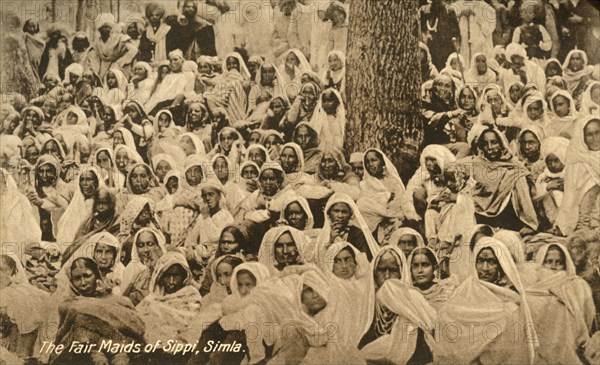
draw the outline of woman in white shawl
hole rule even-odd
[[[357,204],[363,214],[371,232],[375,230],[380,223],[385,220],[403,220],[405,217],[403,212],[402,203],[405,193],[405,187],[400,177],[396,168],[383,152],[378,149],[372,148],[365,151],[365,156],[363,162],[365,174],[360,184],[362,192],[361,197],[358,199]]]
[[[600,82],[596,81],[591,81],[584,92],[579,110],[581,114],[586,115],[598,115],[600,112]]]
[[[219,181],[213,179],[209,179],[205,182],[200,184],[199,188],[204,205],[201,205],[200,212],[191,230],[185,239],[185,246],[188,251],[188,258],[192,257],[198,262],[202,263],[207,262],[210,257],[214,255],[217,249],[221,233],[225,227],[234,223],[234,219],[227,207],[227,203],[223,186]]]
[[[309,71],[313,70],[305,56],[299,49],[288,49],[281,57],[282,62],[278,69],[281,78],[280,83],[286,91],[286,95],[291,99],[295,98],[299,93],[301,86],[301,78],[303,73]]]
[[[123,275],[122,289],[123,295],[130,298],[135,306],[139,303],[154,289],[149,285],[158,260],[163,255],[167,253],[165,238],[161,232],[152,228],[141,228],[136,234],[133,239],[134,244],[132,249],[131,260],[126,266]]]
[[[59,129],[67,131],[71,131],[77,133],[87,136],[90,132],[90,127],[87,116],[83,110],[79,107],[75,105],[71,105],[60,113],[57,116],[54,122],[54,128]]]
[[[38,242],[41,238],[42,234],[39,223],[36,217],[37,213],[27,197],[20,192],[14,179],[4,168],[0,168],[0,225],[2,232],[1,239],[2,249],[8,252],[12,252],[20,259],[24,253],[21,250],[25,243]]]
[[[137,151],[137,148],[134,140],[133,135],[129,130],[123,127],[118,127],[113,134],[113,148],[116,154],[116,148],[119,144],[127,146],[130,150]]]
[[[543,140],[541,146],[541,157],[545,163],[545,168],[542,173],[538,176],[536,183],[536,195],[533,200],[538,206],[541,211],[541,215],[545,218],[547,223],[553,226],[564,195],[564,183],[566,156],[569,143],[567,138],[551,136]]]
[[[448,56],[445,66],[440,72],[440,74],[445,74],[451,77],[457,87],[462,86],[465,82],[465,72],[467,68],[465,60],[463,56],[454,52]]]
[[[592,212],[597,204],[597,199],[600,192],[600,155],[600,118],[593,116],[589,116],[579,121],[567,150],[564,183],[564,194],[555,224],[563,234],[570,235],[576,230],[589,228],[592,217]]]
[[[444,167],[448,164],[456,161],[456,158],[452,152],[442,145],[428,145],[423,150],[420,156],[420,166],[409,181],[404,196],[405,203],[403,206],[405,215],[409,220],[421,221],[424,214],[424,208],[444,189],[443,177]]]
[[[91,164],[97,168],[105,185],[112,188],[121,188],[125,186],[125,175],[120,172],[117,166],[115,158],[112,149],[108,147],[101,147],[96,151],[92,157]]]
[[[205,155],[206,154],[204,145],[198,136],[199,135],[189,132],[182,134],[178,137],[179,146],[183,149],[187,157],[193,154],[201,155]]]
[[[102,91],[93,95],[98,96],[104,105],[120,106],[127,96],[126,92],[128,84],[128,81],[123,72],[118,69],[109,69],[106,73],[103,79],[103,86]]]
[[[550,123],[546,129],[546,133],[547,137],[554,136],[558,136],[567,138],[571,138],[576,122],[579,117],[579,115],[576,110],[575,102],[569,92],[565,90],[558,89],[550,96],[548,104],[551,112],[549,117]]]
[[[136,101],[142,105],[144,105],[149,99],[155,80],[152,68],[147,62],[139,61],[134,64],[132,69],[133,73],[132,77],[131,77],[126,89],[126,100],[131,100]]]
[[[147,101],[143,106],[146,113],[152,114],[155,108],[160,105],[172,100],[172,104],[177,104],[184,98],[191,98],[195,96],[195,92],[188,82],[187,77],[182,71],[183,62],[185,61],[182,50],[177,49],[169,53],[169,65],[170,71],[152,93]]]
[[[286,82],[280,70],[276,68],[274,64],[270,62],[263,62],[260,66],[256,74],[256,80],[255,84],[251,86],[248,97],[248,112],[259,109],[257,107],[260,103],[256,102],[261,98],[268,96],[270,100],[280,97],[284,99],[284,101],[289,103],[289,98],[294,97],[299,93],[301,86],[299,79]]]
[[[338,90],[332,88],[324,91],[319,98],[313,115],[310,122],[310,126],[317,132],[321,147],[328,146],[333,146],[339,148],[343,148],[346,124],[346,111],[342,97]]]
[[[243,144],[244,144],[244,140],[242,136],[234,127],[226,126],[221,129],[218,134],[217,139],[218,144],[208,153],[208,157],[213,158],[216,154],[221,154],[227,157],[234,165],[238,165],[240,163],[245,152]]]
[[[471,273],[456,290],[449,300],[437,311],[437,323],[446,326],[451,323],[453,327],[457,327],[453,341],[445,340],[435,342],[434,363],[470,363],[474,361],[512,363],[534,363],[536,356],[536,349],[539,345],[538,335],[535,330],[525,290],[516,266],[509,251],[503,243],[491,237],[484,237],[479,239],[473,251],[475,262],[471,264]],[[516,324],[521,338],[524,334],[524,340],[514,341],[514,330],[508,324]],[[494,323],[495,330],[491,333],[485,329],[489,323]]]
[[[164,185],[166,181],[164,179],[168,172],[174,169],[179,169],[181,166],[178,165],[175,160],[172,156],[166,153],[160,153],[152,156],[152,168],[154,173],[158,179],[160,183]]]
[[[479,93],[481,93],[486,85],[492,83],[496,83],[497,75],[489,65],[486,54],[478,52],[474,54],[471,60],[470,68],[465,73],[465,80],[466,84],[474,88]]]
[[[285,173],[285,176],[283,184],[283,189],[290,189],[295,191],[298,195],[303,196],[311,192],[307,191],[311,189],[310,185],[314,185],[314,179],[306,173],[304,171],[304,159],[301,147],[295,143],[291,142],[284,144],[281,148],[280,157],[280,163]],[[307,196],[308,198],[312,198],[312,196]]]
[[[349,242],[360,251],[366,254],[369,260],[375,256],[379,250],[379,246],[372,235],[372,231],[363,217],[362,212],[352,198],[345,194],[341,193],[335,193],[328,200],[324,210],[325,214],[325,223],[317,238],[318,248],[321,251],[328,249],[329,246],[339,241],[344,241]]]
[[[581,95],[585,90],[588,81],[589,81],[596,66],[588,65],[588,58],[586,52],[580,49],[573,49],[566,56],[562,66],[563,72],[562,78],[566,81],[568,90],[576,101],[581,101]]]
[[[218,82],[212,91],[205,93],[209,107],[214,110],[219,107],[225,108],[232,124],[233,123],[245,119],[248,105],[248,98],[244,88],[244,84],[250,81],[251,75],[243,59],[240,54],[236,52],[232,52],[223,59],[222,66],[223,73],[221,75]]]
[[[180,338],[180,333],[182,333],[201,307],[201,297],[194,284],[192,273],[184,256],[177,252],[167,252],[158,259],[150,281],[150,293],[135,307],[146,326],[145,339],[150,343],[161,341],[164,346],[171,340]]]
[[[426,363],[431,362],[431,347],[435,316],[435,312],[419,292],[411,286],[411,272],[403,253],[399,248],[392,246],[386,246],[380,251],[371,264],[371,273],[374,277],[376,292],[375,310],[371,325],[362,338],[359,347],[362,355],[368,360],[390,362],[397,364],[416,363]]]
[[[98,189],[105,186],[104,181],[96,167],[88,165],[81,166],[81,171],[77,180],[78,184],[73,197],[58,223],[56,238],[60,248],[63,251],[74,242],[76,235],[82,224],[88,220],[92,215],[94,196]]]
[[[262,240],[258,254],[258,261],[266,266],[273,277],[283,277],[292,274],[296,274],[304,270],[300,267],[315,260],[315,249],[309,238],[301,231],[289,226],[278,226],[267,231]]]
[[[8,349],[14,352],[23,359],[35,357],[35,348],[38,338],[42,339],[49,323],[44,315],[49,298],[48,294],[30,284],[27,277],[26,271],[18,257],[11,253],[2,252],[0,256],[0,305],[3,309],[2,317],[3,327],[3,343],[7,345]]]
[[[323,71],[322,81],[326,88],[333,88],[339,91],[343,98],[345,94],[345,87],[346,65],[346,58],[343,52],[336,50],[332,50],[327,57],[328,64],[327,68]]]

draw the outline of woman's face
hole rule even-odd
[[[142,116],[138,109],[134,105],[130,104],[125,109],[125,113],[134,121],[138,121],[141,117]]]
[[[486,61],[486,57],[483,55],[480,55],[475,58],[476,63],[476,67],[479,74],[480,75],[482,75],[486,73],[488,67]]]
[[[475,109],[475,103],[476,99],[474,94],[472,90],[469,88],[464,88],[461,93],[459,99],[460,106],[462,109],[470,111]]]
[[[530,104],[527,108],[527,115],[530,120],[535,121],[540,119],[543,115],[543,105],[542,101],[538,100]]]
[[[401,279],[401,269],[399,264],[399,260],[395,257],[397,256],[391,252],[385,252],[380,258],[375,269],[375,281],[378,288],[382,286],[386,280],[391,279]]]
[[[285,113],[285,111],[283,103],[280,99],[275,99],[271,104],[271,109],[276,117],[281,116]]]
[[[139,258],[142,264],[152,268],[156,262],[162,255],[162,251],[154,234],[147,232],[142,232],[137,236],[136,246]]]
[[[232,274],[233,272],[233,267],[228,263],[224,262],[220,262],[217,266],[216,270],[216,281],[220,284],[228,288],[229,288]]]
[[[40,117],[37,113],[32,110],[29,110],[25,115],[25,124],[31,123],[32,126],[36,127],[40,125],[41,123]]]
[[[309,128],[306,126],[302,125],[297,129],[295,134],[294,135],[294,142],[298,144],[304,152],[305,151],[311,147],[312,143],[313,143],[312,136],[310,133]]]
[[[202,104],[194,103],[189,106],[188,114],[188,118],[190,123],[199,123],[202,119],[204,115],[204,110],[201,105]]]
[[[355,275],[357,265],[356,261],[354,257],[350,252],[351,248],[345,248],[340,251],[333,259],[333,272],[336,277],[343,279],[348,279]]]
[[[79,188],[85,199],[88,199],[92,197],[98,188],[98,181],[96,175],[90,171],[85,171],[81,173],[79,180]]]
[[[57,143],[53,141],[48,141],[44,147],[44,153],[47,153],[55,157],[59,160],[62,161],[63,157],[60,153],[60,148],[59,148]]]
[[[184,282],[187,276],[185,270],[179,264],[175,264],[170,267],[165,271],[160,280],[160,284],[163,288],[165,294],[171,294],[175,293],[184,287]]]
[[[243,168],[241,174],[243,179],[249,180],[258,178],[259,173],[255,166],[250,165]]]
[[[234,57],[228,57],[226,61],[226,67],[228,71],[231,71],[233,69],[238,70],[236,71],[241,72],[240,69],[240,64],[238,59]]]
[[[195,153],[196,153],[196,148],[192,140],[189,136],[183,136],[180,141],[180,146],[183,150],[186,155],[187,156],[191,155]]]
[[[249,145],[256,144],[260,144],[261,136],[261,134],[257,132],[254,132],[249,135]]]
[[[203,187],[201,193],[201,197],[205,203],[209,208],[210,211],[212,212],[218,209],[221,197],[220,191],[213,187]]]
[[[500,277],[500,266],[497,258],[494,252],[491,248],[483,248],[477,256],[475,265],[478,276],[479,279],[490,283],[495,283]]]
[[[534,162],[538,160],[540,155],[540,149],[541,145],[540,142],[534,133],[527,131],[521,135],[521,152],[525,158],[531,162]]]
[[[141,166],[137,166],[131,171],[131,175],[129,178],[131,186],[132,192],[137,195],[147,192],[150,186],[150,175],[145,167]]]
[[[234,142],[235,141],[236,141],[238,137],[236,133],[232,130],[227,130],[221,133],[221,137],[219,143],[223,151],[227,152],[231,151],[232,146]]]
[[[453,94],[453,83],[451,78],[446,76],[441,76],[435,83],[435,91],[439,97],[446,101],[450,101],[453,97],[452,92]]]
[[[39,27],[35,21],[28,21],[26,25],[26,27],[25,31],[30,34],[33,35],[37,33]]]
[[[546,70],[546,74],[547,78],[554,77],[552,76],[557,76],[561,75],[561,70],[560,65],[555,62],[551,62],[551,63],[547,65]]]
[[[116,75],[112,72],[108,72],[107,74],[107,78],[106,82],[109,89],[116,88],[118,87],[118,83]]]
[[[138,65],[133,67],[133,73],[136,78],[140,81],[145,79],[148,77],[148,73],[146,69],[140,65]]]
[[[493,161],[498,161],[502,154],[502,146],[499,137],[493,132],[486,132],[483,136],[483,148],[482,148],[484,155],[488,160]]]
[[[234,254],[240,251],[240,244],[232,233],[225,231],[221,234],[221,238],[219,242],[219,246],[221,251],[224,255],[229,254]]]
[[[587,124],[584,129],[584,141],[590,151],[600,151],[600,119],[594,119]]]
[[[297,264],[299,256],[298,249],[290,233],[286,232],[280,236],[274,244],[274,258],[277,264],[283,267],[291,265]]]
[[[166,113],[161,113],[159,117],[158,123],[159,129],[160,132],[164,131],[170,125],[171,121],[171,117]]]
[[[253,162],[257,164],[261,168],[266,159],[266,157],[265,152],[260,149],[256,148],[251,150],[248,153],[248,159]]]
[[[72,112],[69,112],[67,115],[67,125],[76,125],[78,121],[78,118],[76,114]]]
[[[198,64],[199,68],[198,69],[200,74],[207,75],[208,75],[211,73],[212,69],[210,64],[205,62],[202,62]]]
[[[343,67],[342,61],[341,60],[337,55],[333,54],[329,56],[328,61],[328,65],[330,70],[335,72],[341,70]]]
[[[549,171],[554,174],[559,173],[563,171],[565,166],[564,165],[556,155],[552,153],[549,153],[546,158],[545,161]]]
[[[282,139],[275,135],[270,135],[270,137],[269,135],[265,141],[264,146],[268,151],[272,146],[278,146],[282,144]]]
[[[98,243],[95,248],[93,258],[96,262],[98,266],[101,271],[106,271],[111,268],[115,262],[116,252],[116,248],[108,245]]]
[[[95,216],[102,219],[109,217],[114,213],[114,203],[109,193],[105,189],[98,192],[97,198],[94,200],[94,204],[93,208]]]
[[[301,91],[301,95],[303,98],[303,104],[306,108],[310,108],[315,106],[317,101],[317,90],[316,90],[314,85],[310,84],[305,84]]]
[[[303,289],[301,295],[301,302],[303,305],[303,310],[311,316],[315,316],[317,314],[326,307],[327,303],[323,297],[319,293],[309,286],[303,284]]]
[[[570,111],[570,103],[569,99],[561,95],[559,95],[552,99],[553,108],[555,112],[558,117],[564,117],[568,115]]]
[[[368,173],[372,176],[379,178],[383,177],[384,167],[384,163],[380,156],[374,151],[369,151],[365,156],[365,167]]]
[[[76,290],[83,296],[88,297],[94,296],[97,286],[97,281],[96,277],[94,273],[91,269],[83,267],[75,267],[71,272],[71,281]]]
[[[180,55],[174,55],[176,56],[169,57],[170,64],[169,66],[171,71],[176,73],[177,72],[181,71],[183,65],[184,59],[179,56]]]
[[[38,167],[38,176],[40,180],[41,185],[46,187],[54,185],[56,181],[57,177],[57,173],[56,169],[53,165],[49,164],[45,164]]]
[[[503,103],[502,99],[498,92],[494,91],[495,92],[489,92],[487,95],[486,99],[490,106],[493,112],[500,115],[503,104]]]
[[[165,185],[170,195],[171,194],[172,195],[173,194],[178,190],[179,182],[178,178],[177,178],[173,176],[169,178]]]
[[[186,180],[190,186],[195,186],[199,185],[202,181],[203,177],[203,174],[201,166],[197,165],[196,166],[192,166],[186,170],[185,174],[186,178]]]
[[[266,86],[269,85],[273,85],[276,75],[276,71],[274,67],[272,65],[268,64],[269,65],[264,65],[261,69],[261,84]]]
[[[213,170],[218,179],[223,183],[223,182],[227,182],[229,177],[229,173],[227,161],[222,157],[218,157],[213,164]]]
[[[308,219],[308,216],[300,204],[296,202],[292,202],[285,208],[284,215],[285,220],[287,221],[289,225],[299,230],[303,230],[306,228],[306,224]]]
[[[129,157],[127,151],[126,151],[122,149],[116,153],[115,161],[116,161],[117,168],[118,168],[120,172],[125,173],[130,162]]]
[[[566,262],[565,264],[566,259],[564,253],[559,249],[555,247],[548,248],[548,250],[546,255],[544,259],[543,266],[551,270],[560,271],[566,270]]]
[[[324,153],[321,158],[320,163],[320,170],[325,178],[334,178],[337,174],[339,172],[339,168],[337,163],[333,155],[329,153]]]
[[[158,179],[162,182],[167,173],[171,171],[172,169],[171,165],[166,161],[160,161],[157,165],[155,171],[155,173]]]
[[[574,53],[573,53],[570,59],[568,67],[569,69],[575,72],[582,70],[584,66],[584,59],[581,53],[580,52],[576,52]]]
[[[335,115],[337,111],[337,109],[340,104],[339,100],[338,100],[336,95],[332,92],[327,92],[322,95],[322,107],[326,114],[331,115]]]
[[[300,61],[296,55],[292,52],[290,52],[286,57],[285,62],[286,66],[290,68],[297,67],[300,65]]]
[[[27,147],[25,151],[25,158],[31,165],[35,164],[39,156],[39,152],[38,148],[34,145],[30,145],[32,146]]]
[[[274,169],[266,169],[259,177],[259,182],[261,189],[262,193],[267,196],[274,196],[278,192],[280,188],[281,182]]]
[[[281,165],[285,173],[292,173],[296,171],[298,167],[299,159],[294,149],[290,147],[285,147],[280,155],[280,159]]]
[[[426,288],[431,286],[433,282],[434,278],[434,265],[425,254],[416,254],[413,258],[411,265],[411,272],[413,280],[413,284],[418,287]]]
[[[256,288],[256,278],[249,272],[238,272],[236,276],[237,279],[238,291],[241,297],[243,297],[250,293],[255,286]]]
[[[348,225],[353,215],[352,209],[347,203],[343,202],[337,202],[331,206],[327,213],[332,225],[336,225],[341,229],[345,229]]]
[[[85,84],[92,85],[94,82],[94,76],[92,72],[86,72],[82,74],[82,79]]]
[[[122,132],[118,131],[115,131],[113,135],[113,148],[115,148],[118,144],[122,144],[125,145],[125,141]]]
[[[417,247],[417,239],[414,235],[410,234],[403,234],[399,239],[397,243],[398,248],[402,250],[406,257],[408,257],[413,250]]]

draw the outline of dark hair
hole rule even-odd
[[[71,265],[69,271],[72,275],[73,270],[77,268],[85,268],[90,270],[93,272],[96,279],[101,279],[102,277],[101,273],[97,264],[93,259],[86,257],[81,257],[74,260]]]
[[[215,273],[217,269],[217,268],[220,264],[225,263],[229,264],[232,268],[233,269],[239,265],[243,263],[243,261],[241,258],[229,255],[226,255],[215,267]]]
[[[249,249],[249,245],[248,238],[237,225],[228,225],[223,229],[219,238],[219,243],[217,247],[217,251],[215,255],[217,258],[224,255],[221,250],[220,243],[223,238],[224,233],[230,233],[238,244],[238,251],[236,252],[241,252],[245,253]]]
[[[564,251],[559,246],[555,244],[551,244],[548,248],[546,254],[547,257],[547,255],[550,250],[554,250],[559,252],[560,258],[563,264],[566,265],[566,255]],[[546,257],[545,256],[543,259],[545,262]]]
[[[475,236],[478,234],[482,234],[485,236],[489,237],[493,237],[494,233],[492,228],[491,227],[487,225],[482,225],[484,226],[479,227],[473,235],[469,244],[470,251],[473,252],[474,248],[478,241],[474,241]]]
[[[238,276],[244,274],[248,275],[253,279],[255,286],[257,283],[257,279],[255,275],[250,271],[246,269],[240,269],[236,274],[236,280]]]
[[[477,140],[477,147],[479,150],[483,150],[484,146],[484,136],[488,133],[492,132],[498,139],[501,144],[501,138],[498,133],[497,131],[490,127],[482,131]]]
[[[438,266],[438,261],[432,251],[423,247],[418,247],[413,250],[412,255],[411,261],[408,265],[412,265],[412,259],[418,254],[420,254],[425,255],[430,262],[433,267]]]
[[[35,33],[39,33],[40,31],[40,27],[38,22],[34,19],[30,19],[26,20],[23,26],[23,32],[27,32],[27,27],[30,25],[28,24],[34,23],[36,26]]]
[[[11,275],[14,275],[16,272],[16,263],[10,256],[6,255],[0,255],[0,260],[11,269]]]
[[[334,257],[334,258],[340,253],[344,251],[348,252],[350,254],[356,264],[356,254],[352,248],[348,246],[346,246],[340,250]]]

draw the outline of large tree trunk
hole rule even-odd
[[[350,3],[346,83],[348,125],[345,144],[348,152],[363,151],[371,147],[379,147],[386,153],[398,168],[404,179],[415,171],[406,171],[414,162],[417,151],[410,152],[409,145],[418,146],[422,139],[422,124],[420,116],[420,87],[421,83],[418,42],[419,25],[418,10],[418,2],[413,0],[355,0]]]

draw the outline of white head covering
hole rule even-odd
[[[550,154],[553,154],[558,157],[561,162],[565,164],[566,160],[566,156],[567,150],[569,144],[569,140],[563,137],[550,136],[542,141],[541,150],[541,158],[544,159]]]
[[[592,88],[596,87],[596,88],[600,87],[600,82],[596,81],[591,81],[583,94],[580,108],[580,112],[585,115],[595,115],[597,116],[600,112],[600,106],[596,102],[592,100],[591,94]]]
[[[139,230],[134,236],[133,241],[131,257],[131,261],[130,264],[134,263],[137,264],[141,264],[137,250],[137,246],[136,243],[139,235],[145,232],[151,233],[155,238],[163,256],[167,251],[166,245],[166,241],[161,231],[151,228],[145,227]]]
[[[285,211],[290,204],[295,203],[299,204],[304,211],[307,216],[306,224],[305,225],[304,230],[309,230],[313,228],[314,222],[314,218],[311,210],[307,200],[303,197],[299,196],[291,196],[285,200],[280,213],[280,219],[285,219]]]
[[[276,267],[277,263],[274,256],[274,248],[277,241],[284,233],[290,233],[294,241],[299,253],[298,261],[302,263],[312,262],[313,258],[312,252],[314,249],[310,240],[303,232],[289,226],[280,226],[269,229],[264,236],[261,243],[258,254],[258,261],[267,267],[271,272],[273,276],[278,276],[279,272]]]
[[[567,248],[563,245],[559,243],[550,243],[543,246],[539,248],[534,260],[541,265],[543,265],[547,254],[550,248],[557,248],[562,251],[565,258],[565,270],[567,274],[575,276],[576,274],[576,268],[569,252]]]
[[[310,122],[310,126],[317,132],[321,146],[330,145],[332,144],[338,148],[342,148],[346,129],[346,110],[340,92],[334,88],[330,88],[323,91],[323,92],[319,97],[315,110]],[[335,118],[335,122],[330,121],[322,105],[323,94],[327,92],[332,92],[338,100],[339,104],[336,110]]]
[[[512,55],[520,56],[526,59],[527,59],[527,53],[523,46],[521,44],[517,43],[511,43],[506,47],[506,51],[505,54],[506,58],[510,63]]]
[[[185,137],[186,137],[190,138],[196,149],[195,153],[204,155],[206,153],[204,145],[198,136],[199,135],[193,134],[195,133],[187,132],[189,133],[184,133],[179,136],[178,139],[180,141]]]
[[[98,30],[102,27],[106,25],[108,25],[112,28],[113,28],[117,25],[115,19],[114,15],[110,13],[104,13],[100,14],[96,21],[96,29]]]
[[[230,73],[234,71],[232,70],[228,70],[227,67],[227,59],[231,57],[232,57],[238,60],[240,68],[240,72],[239,73],[245,81],[249,81],[251,79],[251,75],[241,55],[237,52],[230,52],[224,59],[223,57],[222,66],[223,74],[221,75],[225,76]]]
[[[238,297],[236,298],[241,298],[238,287],[238,282],[237,275],[239,271],[244,270],[249,271],[253,275],[256,280],[256,287],[270,279],[270,272],[268,268],[263,264],[258,262],[245,262],[235,267],[231,276],[230,288],[232,295]]]
[[[365,172],[363,177],[363,181],[360,182],[362,190],[371,190],[377,192],[387,191],[387,189],[381,180],[371,175],[366,167],[366,161],[365,161],[367,154],[371,151],[375,151],[379,153],[383,158],[385,168],[384,171],[384,178],[387,177],[394,179],[401,187],[403,192],[405,189],[404,183],[402,181],[396,168],[391,161],[380,149],[374,148],[370,148],[364,152],[363,166]]]
[[[324,210],[325,214],[325,223],[316,241],[317,247],[317,256],[319,259],[333,242],[330,242],[331,236],[331,221],[327,213],[334,204],[339,203],[344,203],[348,205],[352,211],[353,216],[351,218],[349,225],[353,225],[361,229],[366,240],[372,256],[374,257],[380,249],[371,232],[357,205],[351,197],[342,193],[335,193],[328,200]]]

